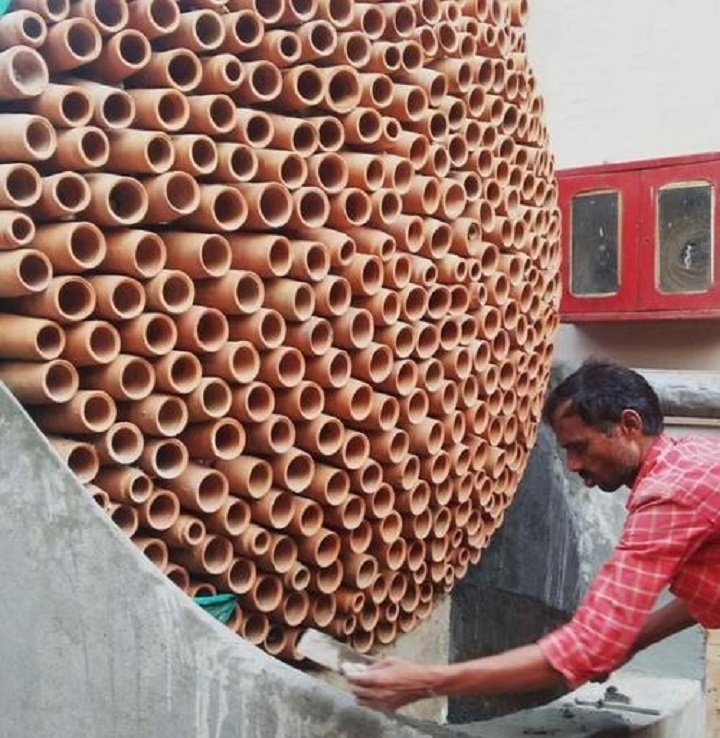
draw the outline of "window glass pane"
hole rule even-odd
[[[571,281],[570,290],[574,295],[601,295],[617,293],[620,279],[618,264],[619,260],[619,192],[612,191],[578,195],[573,198],[572,205]]]
[[[689,184],[661,189],[658,193],[657,279],[659,291],[667,293],[687,293],[708,291],[712,282],[712,209],[713,195],[712,186],[708,184]]]

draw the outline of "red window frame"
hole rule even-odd
[[[720,152],[690,156],[666,158],[563,170],[558,171],[559,198],[563,221],[561,241],[563,257],[561,272],[563,284],[560,309],[562,322],[637,320],[720,317],[720,211],[717,206],[720,195]],[[657,192],[666,185],[680,182],[707,182],[713,185],[713,270],[711,288],[701,293],[662,293],[657,286],[656,252]],[[575,195],[612,190],[619,192],[619,238],[618,249],[619,289],[614,294],[581,296],[571,293],[572,201]]]

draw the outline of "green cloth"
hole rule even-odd
[[[9,8],[9,7],[11,0],[0,0],[0,15],[2,15],[6,13]]]
[[[233,614],[237,600],[236,594],[220,594],[218,595],[194,597],[193,600],[207,612],[222,623],[227,623]]]

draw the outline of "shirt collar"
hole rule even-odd
[[[628,498],[626,507],[630,508],[634,496],[637,490],[644,480],[650,473],[660,457],[673,446],[673,440],[665,433],[661,433],[653,443],[641,465],[640,469],[633,484]]]

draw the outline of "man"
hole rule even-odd
[[[618,545],[594,580],[581,606],[570,622],[532,644],[494,655],[448,665],[420,665],[389,658],[346,675],[360,704],[390,710],[428,696],[473,694],[482,695],[537,690],[565,684],[574,688],[587,681],[600,679],[641,649],[698,622],[707,627],[720,627],[720,441],[697,437],[672,439],[664,433],[658,397],[641,374],[610,363],[588,362],[556,387],[547,399],[544,414],[565,454],[568,468],[582,477],[586,485],[612,492],[625,484],[631,488],[626,506],[628,513]],[[668,584],[675,597],[667,606],[650,613],[659,595]]]

